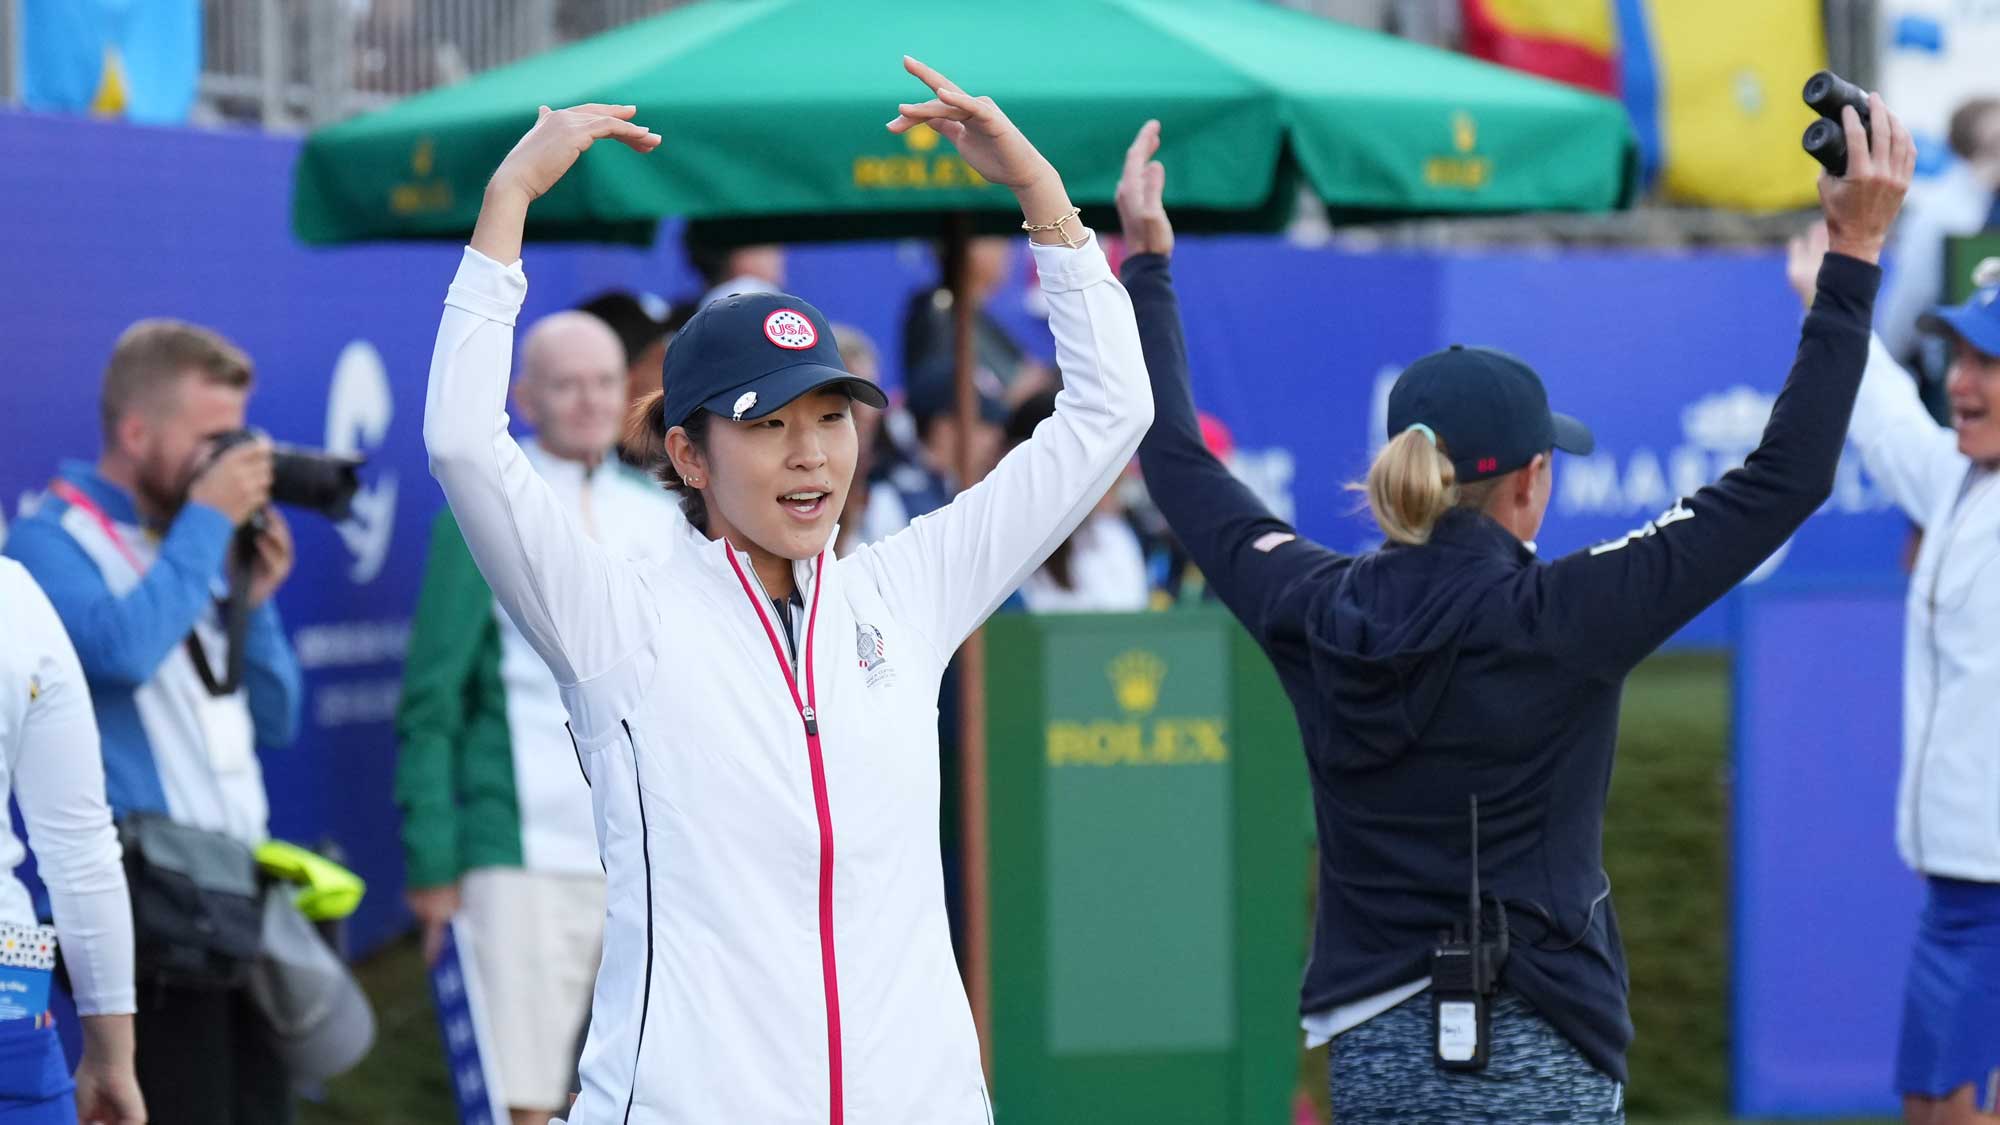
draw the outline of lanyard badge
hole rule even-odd
[[[52,972],[55,964],[57,943],[54,929],[50,927],[0,922],[0,1021],[38,1018],[48,1011]]]

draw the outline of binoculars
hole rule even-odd
[[[1851,106],[1856,110],[1865,133],[1871,127],[1867,93],[1856,85],[1841,78],[1828,70],[1821,70],[1808,79],[1802,93],[1804,103],[1818,114],[1820,118],[1807,127],[1802,139],[1802,148],[1834,176],[1844,176],[1848,161],[1848,149],[1841,112],[1842,107]]]

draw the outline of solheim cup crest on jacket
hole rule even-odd
[[[870,688],[880,687],[894,682],[895,670],[888,662],[886,651],[886,642],[880,630],[874,626],[856,622],[856,649],[858,664],[867,674],[867,683]]]

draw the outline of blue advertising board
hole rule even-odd
[[[1905,584],[1892,578],[1861,582],[1776,580],[1742,596],[1736,654],[1732,813],[1732,1109],[1743,1117],[1892,1115],[1900,1105],[1892,1083],[1904,976],[1922,901],[1922,882],[1899,860],[1893,843],[1899,763]]]

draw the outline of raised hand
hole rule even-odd
[[[518,260],[528,206],[551,189],[598,139],[612,138],[643,154],[656,150],[663,138],[631,120],[636,112],[635,106],[592,103],[561,110],[540,106],[537,123],[516,144],[490,179],[470,244],[473,249],[505,265]]]
[[[547,193],[587,150],[599,139],[612,138],[641,153],[656,150],[663,138],[631,120],[637,107],[592,103],[561,110],[540,106],[536,125],[515,145],[494,175],[490,187],[522,190],[531,201]]]
[[[1822,172],[1819,185],[1831,251],[1876,263],[1913,175],[1917,149],[1906,126],[1889,111],[1879,94],[1869,95],[1872,130],[1865,130],[1851,106],[1841,110],[1849,155],[1847,170],[1840,178]]]
[[[1829,235],[1824,221],[1816,221],[1805,230],[1788,240],[1786,270],[1789,283],[1804,305],[1810,307],[1816,293],[1819,268],[1829,246]]]
[[[1020,192],[1046,178],[1055,179],[1055,170],[989,97],[975,97],[964,92],[942,74],[908,55],[903,60],[905,70],[925,83],[935,95],[931,101],[899,104],[897,117],[888,123],[888,130],[899,135],[921,124],[927,124],[952,142],[966,162],[984,178]]]
[[[1129,253],[1171,255],[1175,234],[1163,205],[1163,193],[1166,174],[1163,164],[1153,158],[1160,146],[1160,123],[1150,119],[1141,128],[1126,152],[1122,174],[1115,193],[1115,203],[1121,222],[1123,238]]]

